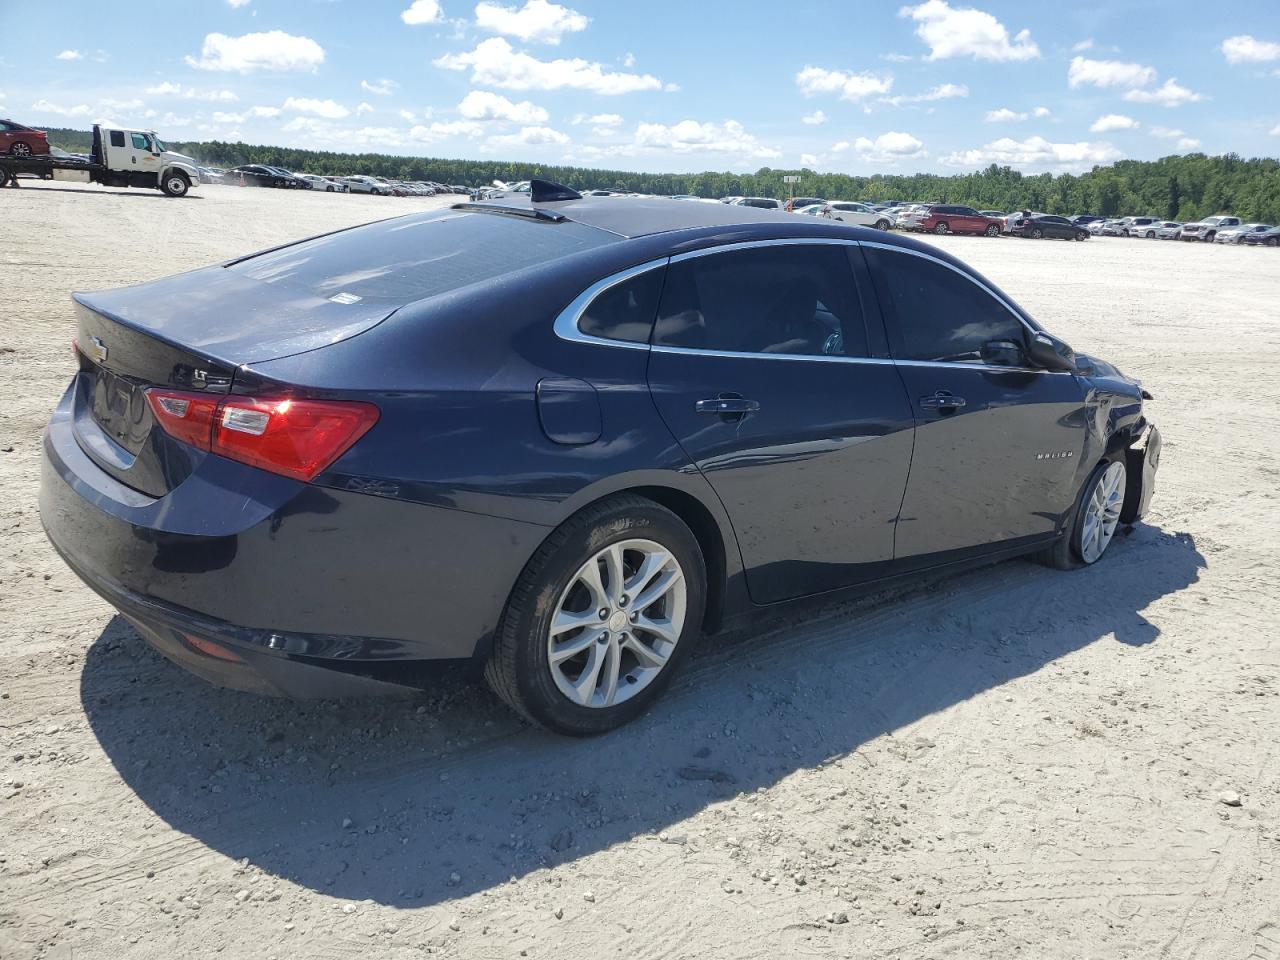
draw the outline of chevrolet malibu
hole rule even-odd
[[[565,734],[597,734],[635,717],[659,695],[701,634],[739,625],[808,597],[834,597],[1028,553],[1061,570],[1097,563],[1118,529],[1145,513],[1161,449],[1138,383],[1101,360],[1074,353],[994,284],[942,250],[882,231],[738,206],[592,196],[537,180],[529,193],[358,226],[135,287],[75,295],[77,370],[45,433],[40,509],[49,537],[71,568],[167,656],[201,677],[235,688],[302,697],[399,691],[443,660],[474,661],[500,696],[528,719]]]

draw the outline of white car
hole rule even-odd
[[[390,191],[386,185],[371,177],[358,175],[344,178],[343,182],[347,185],[349,192],[356,193],[365,193],[375,195],[389,195]]]
[[[340,189],[336,184],[319,175],[303,174],[294,174],[309,184],[312,191],[328,192],[336,192]]]
[[[760,197],[736,197],[729,201],[730,205],[735,205],[746,206],[764,209],[782,210],[782,203],[776,199]]]
[[[1162,221],[1155,232],[1156,238],[1167,240],[1172,239],[1173,241],[1181,238],[1182,224],[1174,221]]]
[[[1129,222],[1126,228],[1126,236],[1142,238],[1153,239],[1162,222],[1160,218],[1148,217],[1126,218]]]
[[[1248,223],[1237,227],[1219,230],[1214,239],[1215,243],[1241,244],[1245,235],[1249,233],[1260,233],[1272,228],[1270,224]]]
[[[872,227],[882,230],[889,230],[894,225],[888,214],[874,211],[867,204],[851,201],[834,201],[820,205],[812,205],[818,208],[815,215],[852,224]],[[807,213],[813,208],[807,207],[798,212]]]
[[[1212,242],[1219,230],[1239,227],[1243,223],[1238,217],[1219,215],[1204,218],[1200,221],[1184,224],[1181,237],[1183,241],[1202,240]]]

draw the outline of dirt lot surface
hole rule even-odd
[[[846,606],[707,644],[656,710],[627,729],[585,743],[525,729],[481,687],[449,679],[409,702],[295,704],[216,690],[170,666],[64,567],[45,540],[35,508],[41,429],[70,376],[71,292],[138,282],[334,227],[431,206],[434,202],[205,187],[187,200],[82,187],[34,186],[0,192],[6,240],[0,247],[0,532],[0,957],[179,957],[754,958],[1274,958],[1280,955],[1280,773],[1273,761],[1280,721],[1280,438],[1280,255],[1275,251],[1114,239],[1078,243],[949,237],[938,242],[976,265],[1065,339],[1145,379],[1167,444],[1154,512],[1095,567],[1067,575],[1015,560],[873,605]]]

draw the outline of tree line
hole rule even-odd
[[[542,177],[580,189],[603,189],[664,195],[681,193],[713,198],[734,195],[786,198],[791,189],[782,177],[800,175],[795,194],[831,199],[877,201],[894,200],[954,203],[1004,211],[1024,209],[1050,213],[1111,216],[1148,215],[1186,222],[1222,212],[1253,221],[1280,223],[1280,160],[1194,153],[1146,161],[1126,160],[1078,174],[1029,174],[994,164],[973,173],[855,176],[800,170],[763,168],[752,174],[710,171],[686,174],[647,173],[523,162],[408,157],[377,153],[345,153],[216,141],[170,143],[171,147],[208,166],[231,167],[247,163],[263,163],[320,175],[364,174],[403,180],[423,180],[477,186]],[[89,152],[92,137],[88,131],[49,128],[50,143],[72,152]]]

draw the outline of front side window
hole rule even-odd
[[[582,333],[600,338],[647,344],[651,334],[663,283],[663,269],[653,269],[611,286],[594,298],[578,319],[578,328]]]
[[[903,360],[982,363],[982,345],[990,341],[1008,340],[1025,344],[1024,327],[1020,320],[1002,303],[967,277],[937,262],[917,256],[875,248],[866,249],[883,309],[889,322],[894,357]]]
[[[668,269],[652,342],[656,345],[735,353],[813,356],[868,356],[866,329],[845,245],[783,244],[706,255],[672,263]]]
[[[150,144],[149,140],[145,134],[135,133],[130,134],[133,148],[143,150],[150,150]]]

